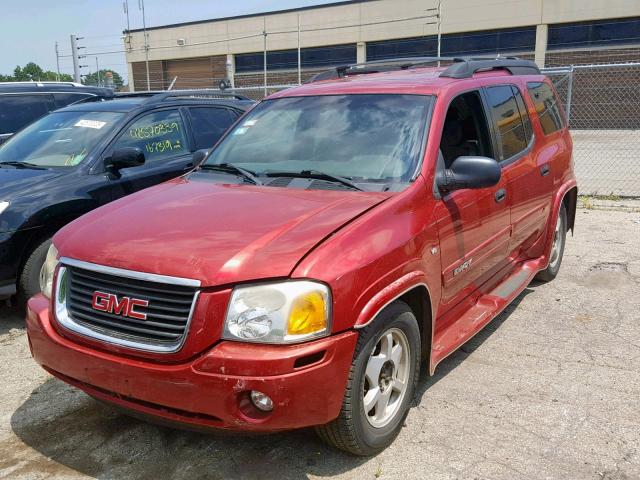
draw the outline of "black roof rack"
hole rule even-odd
[[[504,69],[515,75],[540,74],[539,68],[533,61],[523,60],[516,57],[412,57],[374,61],[356,64],[338,66],[315,75],[308,83],[341,78],[350,75],[358,75],[410,69],[442,63],[451,63],[439,76],[445,77],[456,78],[468,78],[478,71],[486,71],[496,69]]]
[[[250,101],[251,99],[245,96],[233,93],[229,93],[211,89],[212,90],[197,90],[145,91],[120,93],[116,94],[116,98],[125,98],[148,97],[147,103],[154,103],[176,98],[202,98],[243,100]]]
[[[495,58],[472,58],[458,59],[444,71],[439,76],[459,79],[472,77],[476,73],[482,71],[488,71],[498,69],[506,70],[513,75],[540,75],[541,73],[536,63],[530,60],[522,60],[516,57],[499,57]]]

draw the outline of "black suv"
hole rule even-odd
[[[119,95],[113,100],[72,105],[46,115],[20,131],[0,147],[0,299],[7,299],[19,290],[25,298],[39,292],[39,275],[52,235],[61,227],[82,215],[113,200],[188,172],[204,157],[203,151],[213,146],[222,135],[254,102],[244,97],[199,91],[175,91],[159,93],[151,92]]]
[[[111,89],[85,86],[77,83],[67,82],[8,82],[0,84],[0,145],[14,133],[33,121],[52,111],[75,103],[106,98],[112,98],[114,94]]]

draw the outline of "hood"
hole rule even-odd
[[[17,197],[21,197],[27,194],[31,195],[37,191],[45,188],[44,183],[51,179],[58,177],[66,173],[64,170],[46,170],[26,168],[15,168],[12,166],[2,166],[0,169],[0,201],[9,201]]]
[[[357,216],[388,198],[388,194],[345,191],[318,191],[242,185],[222,185],[195,176],[174,180],[135,194],[95,210],[73,222],[58,233],[53,240],[62,256],[118,268],[200,280],[205,287],[265,278],[286,277],[306,253],[326,237]]]

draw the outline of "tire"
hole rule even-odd
[[[567,224],[567,215],[565,206],[563,202],[560,208],[557,220],[550,256],[549,264],[546,269],[541,271],[536,275],[536,279],[545,282],[549,282],[555,279],[560,269],[566,242]]]
[[[316,427],[319,437],[331,446],[359,456],[370,456],[380,452],[393,442],[403,425],[413,399],[419,375],[420,363],[420,332],[416,318],[407,304],[400,301],[396,301],[379,314],[371,324],[362,330],[356,347],[341,410],[339,416],[328,424]],[[379,369],[378,383],[371,388],[372,383],[369,379],[374,377]],[[388,403],[386,409],[378,408],[379,405],[385,405],[385,398]],[[375,405],[368,412],[365,406],[365,399],[368,406]],[[397,352],[386,356],[385,352]]]
[[[20,274],[19,281],[19,297],[23,302],[40,292],[40,273],[46,257],[51,242],[50,238],[40,244],[31,252],[24,265]]]

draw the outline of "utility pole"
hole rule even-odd
[[[437,18],[438,22],[437,23],[438,28],[437,39],[437,57],[440,58],[441,56],[441,35],[442,13],[442,0],[438,0],[437,14]],[[438,66],[440,66],[440,60],[438,60]]]
[[[96,63],[96,67],[98,86],[102,88],[102,84],[100,71],[99,67],[98,58],[96,55],[95,59]]]
[[[146,74],[147,86],[147,90],[151,90],[150,85],[149,60],[149,49],[147,33],[146,28],[146,18],[145,13],[144,0],[139,0],[139,8],[142,12],[143,20],[143,30],[144,40],[145,58]]]
[[[79,61],[80,57],[78,54],[79,47],[77,45],[77,40],[80,38],[73,34],[70,36],[71,46],[71,53],[73,62],[74,74],[74,80],[76,83],[80,83],[81,79]]]
[[[263,39],[264,37],[263,46],[264,51],[263,56],[263,64],[264,86],[264,96],[266,97],[268,93],[267,84],[268,79],[267,78],[267,41],[266,20],[266,16],[262,18],[264,22],[263,33]]]
[[[58,43],[56,40],[55,45],[56,60],[57,70],[56,81],[60,82],[60,74],[59,55]]]
[[[297,53],[298,59],[297,57],[298,63],[298,84],[300,85],[302,84],[301,67],[302,69],[301,60],[301,26],[300,15],[299,13],[297,17],[298,22],[297,29]]]

